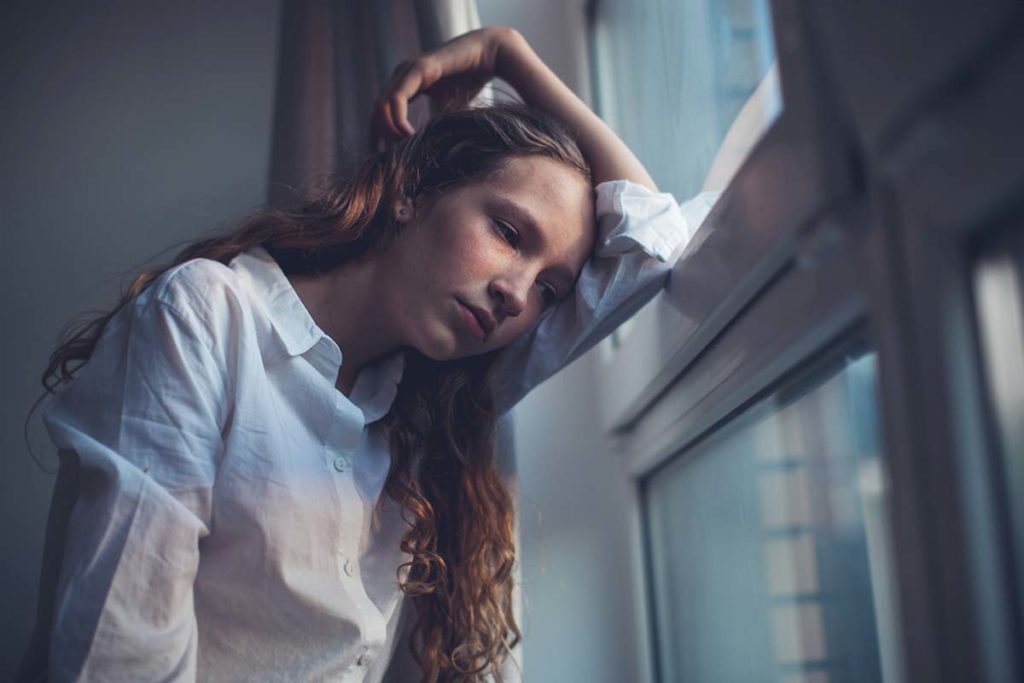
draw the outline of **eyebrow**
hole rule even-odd
[[[498,208],[512,217],[517,223],[524,224],[535,234],[542,246],[548,245],[544,233],[528,211],[511,200],[503,197],[498,197],[494,200]],[[556,276],[563,280],[566,289],[571,289],[576,279],[576,275],[571,268],[563,264],[556,264],[550,268]]]

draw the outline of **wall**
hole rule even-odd
[[[3,267],[0,272],[0,310],[7,311],[0,366],[3,387],[0,474],[0,545],[3,549],[0,601],[5,617],[0,624],[0,680],[10,680],[33,622],[45,517],[54,478],[31,463],[22,428],[31,405],[42,392],[39,379],[62,325],[83,310],[109,308],[123,280],[121,276],[165,247],[193,237],[249,210],[262,202],[268,167],[278,19],[278,0],[236,0],[145,3],[119,0],[100,3],[62,3],[58,12],[48,3],[5,3],[0,23],[0,155],[4,159],[0,179]],[[50,468],[56,460],[37,411],[30,425],[30,440],[39,459]]]
[[[524,680],[533,683],[579,681],[616,683],[639,680],[640,662],[636,620],[634,550],[637,543],[631,488],[610,441],[602,436],[600,411],[596,399],[600,390],[601,348],[593,350],[533,392],[517,408],[515,436],[520,487],[521,568],[525,606],[523,656]],[[497,0],[477,0],[482,24],[517,27],[550,67],[586,101],[590,96],[583,0],[501,2]]]

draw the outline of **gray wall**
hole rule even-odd
[[[0,680],[9,680],[27,638],[34,614],[43,532],[53,478],[32,464],[23,439],[23,425],[29,408],[42,391],[39,379],[62,324],[84,310],[110,307],[123,280],[120,276],[171,245],[193,237],[255,207],[262,201],[268,168],[277,34],[278,0],[151,2],[121,0],[98,3],[5,2],[0,24],[0,157],[3,161],[0,191],[3,267],[0,305],[7,322],[2,339],[2,457],[0,461],[0,546],[3,550],[0,597],[4,618],[0,624]],[[54,453],[36,412],[30,425],[32,447],[47,466],[54,466]]]

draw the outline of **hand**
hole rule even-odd
[[[371,119],[371,144],[375,149],[380,141],[394,142],[414,133],[415,129],[408,120],[408,106],[410,101],[422,94],[427,94],[436,110],[447,111],[466,107],[496,74],[496,59],[499,47],[509,30],[500,28],[482,28],[460,35],[432,51],[425,53],[416,59],[403,62],[396,67],[388,84],[375,104]]]

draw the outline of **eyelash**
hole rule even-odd
[[[554,288],[544,283],[539,283],[542,287],[543,291],[542,295],[545,305],[548,306],[554,305],[558,299],[558,295]]]
[[[498,232],[505,241],[514,248],[518,248],[520,237],[517,231],[510,224],[498,219],[494,219]],[[551,286],[545,283],[538,283],[542,288],[542,296],[545,306],[550,306],[557,302],[558,298],[557,290]]]
[[[498,230],[502,237],[513,247],[518,247],[520,239],[517,231],[507,223],[501,220],[495,219],[494,223],[498,226]]]

